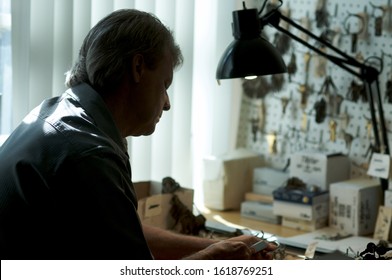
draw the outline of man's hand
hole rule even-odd
[[[273,257],[268,253],[276,248],[276,246],[270,243],[266,248],[259,252],[255,252],[255,249],[250,246],[261,240],[259,238],[252,236],[244,235],[232,238],[215,243],[200,251],[188,257],[187,259],[209,259],[213,260],[234,259],[241,259],[245,260],[256,259],[265,259],[269,260]]]
[[[264,259],[268,260],[272,259],[272,254],[268,254],[276,249],[276,245],[270,242],[267,242],[268,246],[261,251],[259,252],[255,252],[254,249],[250,249],[252,250],[252,254],[251,259]],[[244,243],[249,247],[250,247],[261,240],[261,239],[255,236],[247,235],[242,235],[228,239],[228,241],[239,241]]]

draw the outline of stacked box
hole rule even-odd
[[[290,172],[290,177],[296,177],[300,179],[308,185],[314,185],[324,190],[328,190],[331,183],[342,181],[350,178],[350,161],[347,156],[340,154],[328,154],[308,152],[301,152],[293,154],[291,157]]]
[[[376,179],[358,178],[330,184],[330,206],[329,223],[330,227],[337,228],[352,235],[365,235],[372,234],[374,231],[379,207],[382,202],[382,189],[380,185],[380,181]]]
[[[256,201],[245,201],[241,203],[241,215],[244,217],[258,220],[270,223],[276,224],[280,224],[281,222],[281,218],[273,213],[273,207],[271,203],[264,203]]]
[[[314,231],[321,228],[326,227],[326,226],[328,222],[328,217],[324,217],[310,221],[305,220],[296,218],[286,217],[282,217],[282,226],[298,229],[297,230],[307,231],[310,232],[310,231]]]
[[[258,167],[253,169],[253,184],[252,191],[245,194],[245,201],[241,205],[241,216],[248,218],[255,219],[275,224],[279,224],[282,219],[273,213],[273,199],[272,192],[286,183],[288,176],[288,172],[283,171],[268,167]]]
[[[146,224],[152,225],[164,229],[172,229],[175,224],[175,220],[171,217],[170,211],[172,206],[171,201],[174,194],[168,193],[162,193],[162,183],[154,181],[145,181],[141,182],[137,182],[133,184],[138,200],[138,208],[137,210],[141,221]],[[193,189],[181,188],[174,192],[174,193],[185,206],[191,211],[193,211],[193,201],[194,193]]]
[[[272,196],[272,192],[276,189],[285,185],[286,181],[290,178],[288,172],[268,167],[261,167],[253,169],[253,193],[268,195]]]
[[[273,196],[271,195],[260,194],[252,192],[249,192],[245,193],[245,201],[253,201],[265,203],[270,204],[274,203],[273,202]]]
[[[203,181],[204,203],[206,207],[217,210],[240,209],[242,201],[244,201],[245,193],[252,191],[253,173],[253,169],[263,165],[263,161],[260,155],[254,152],[243,149],[239,149],[218,157],[208,157],[204,159],[204,176]]]
[[[314,205],[319,204],[324,202],[328,202],[329,195],[329,191],[313,191],[305,189],[290,189],[285,187],[281,187],[274,191],[273,194],[274,201],[283,201],[296,203],[301,204],[310,205]]]
[[[298,189],[290,189],[286,187],[276,189],[273,193],[274,200],[273,205],[273,213],[282,217],[282,225],[293,228],[300,229],[306,231],[312,231],[327,226],[329,210],[329,191],[318,191],[320,192]]]

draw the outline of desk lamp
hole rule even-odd
[[[279,0],[280,6],[273,9],[261,17],[260,15],[263,9],[258,13],[257,9],[247,9],[243,3],[243,10],[232,11],[233,21],[232,25],[234,40],[227,48],[224,52],[219,62],[216,73],[216,80],[236,78],[247,78],[266,75],[283,73],[287,72],[287,68],[281,55],[276,48],[260,35],[264,26],[269,25],[322,56],[331,62],[363,81],[369,102],[371,118],[374,136],[373,152],[385,154],[389,154],[389,146],[378,79],[380,71],[373,67],[359,61],[336,47],[321,37],[316,35],[279,12],[279,8],[283,3]],[[324,51],[302,39],[288,30],[279,25],[280,21],[283,21],[309,36],[321,45],[325,46]],[[388,180],[381,178],[381,185],[384,191],[388,188]],[[326,52],[331,49],[335,55]],[[377,105],[378,121],[376,114],[376,107]]]

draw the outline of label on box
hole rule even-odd
[[[384,206],[391,208],[392,208],[392,190],[386,190],[384,194]]]
[[[304,173],[313,174],[317,176],[318,175],[326,174],[326,166],[327,165],[323,164],[325,160],[325,156],[321,154],[314,154],[310,155],[301,155],[298,159],[296,163],[296,167]]]
[[[145,217],[151,217],[156,216],[161,214],[162,210],[161,203],[162,205],[162,196],[158,195],[154,195],[154,196],[149,197],[146,199],[145,210]]]
[[[380,205],[374,234],[373,238],[376,239],[385,240],[389,240],[391,235],[392,213],[392,208],[385,207]]]
[[[371,159],[371,160],[367,174],[370,176],[372,176],[387,179],[389,178],[390,170],[390,156],[387,154],[385,154],[373,153]]]

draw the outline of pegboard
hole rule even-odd
[[[366,174],[371,155],[371,145],[375,142],[371,122],[369,102],[361,90],[363,85],[362,81],[304,46],[286,37],[272,27],[266,26],[262,32],[282,53],[287,65],[291,67],[291,74],[285,74],[261,77],[251,81],[242,80],[243,94],[237,140],[237,147],[246,147],[263,155],[267,164],[276,168],[283,168],[287,165],[290,155],[298,151],[307,150],[332,153],[342,153],[350,157],[352,164],[352,177],[358,177]],[[319,36],[324,36],[336,47],[360,61],[370,64],[381,71],[379,82],[385,121],[389,139],[391,139],[392,103],[391,89],[392,81],[392,13],[391,0],[348,0],[344,1],[336,0],[286,0],[280,8],[281,12]],[[292,32],[312,44],[316,43],[290,26],[285,26]],[[261,7],[264,1],[254,1]],[[327,108],[322,111],[315,108]]]

